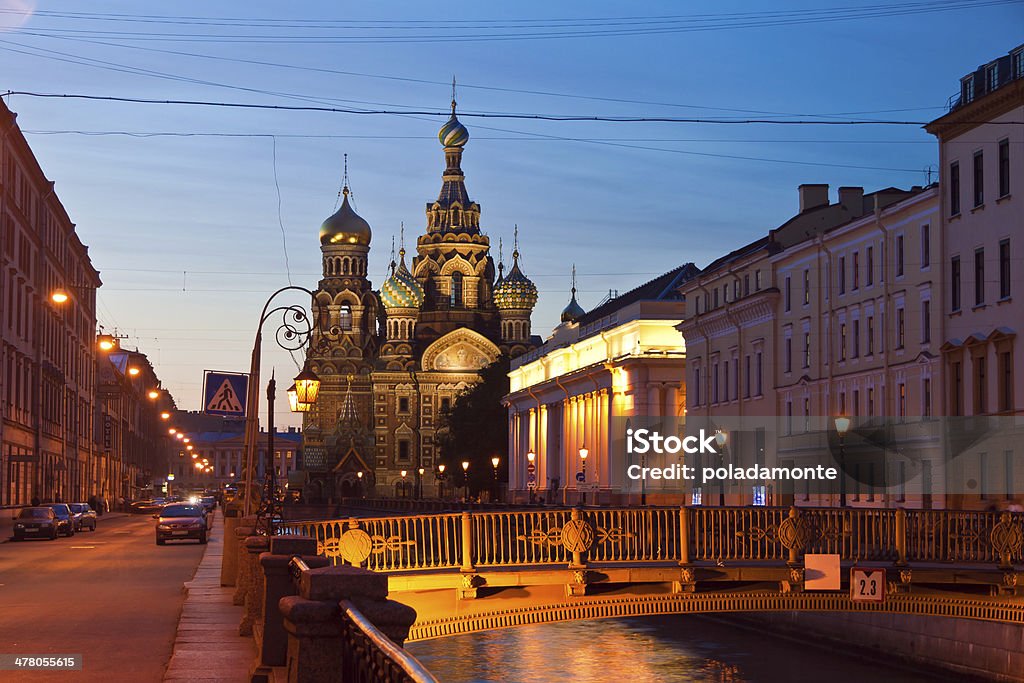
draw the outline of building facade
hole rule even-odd
[[[438,455],[436,439],[443,415],[461,392],[480,380],[478,371],[504,354],[514,357],[535,346],[529,319],[537,297],[536,288],[521,270],[517,244],[510,272],[504,276],[502,263],[496,268],[490,253],[490,238],[480,230],[480,205],[469,198],[460,161],[470,133],[457,119],[453,101],[451,117],[438,133],[446,163],[439,197],[426,205],[426,231],[417,238],[415,254],[407,264],[404,240],[387,280],[376,291],[366,274],[372,232],[369,224],[352,210],[346,185],[340,209],[323,223],[320,230],[323,273],[312,303],[316,325],[307,359],[322,381],[318,402],[304,417],[304,464],[310,479],[304,496],[312,502],[365,492],[391,496],[408,482],[400,473],[432,472]],[[434,494],[435,479],[431,476],[422,484],[425,495]]]
[[[942,242],[940,246],[943,287],[937,292],[942,328],[941,361],[946,383],[937,399],[949,419],[972,416],[990,416],[989,425],[1011,427],[1012,417],[1024,414],[1024,376],[1017,370],[1024,367],[1024,347],[1017,338],[1024,321],[1024,184],[1024,44],[965,75],[960,82],[960,93],[948,112],[926,127],[938,140],[943,189],[941,201]],[[1018,500],[1024,492],[1024,456],[1018,436],[1009,431],[1003,438],[982,440],[966,451],[957,474],[964,486],[955,488],[956,506],[985,508],[1004,500]]]
[[[591,492],[590,502],[610,504],[637,502],[643,496],[653,503],[678,497],[673,482],[644,483],[627,478],[627,466],[640,463],[627,458],[620,444],[627,419],[663,417],[677,419],[685,415],[685,389],[683,382],[687,353],[682,336],[675,328],[684,311],[677,287],[698,272],[693,264],[685,264],[586,313],[576,301],[575,290],[558,326],[545,344],[511,361],[510,392],[504,400],[509,416],[509,492],[513,498],[543,497],[546,502],[576,503],[586,491]],[[577,473],[586,474],[584,483],[577,480]],[[587,449],[585,464],[580,450]],[[536,455],[531,464],[527,454]]]
[[[82,499],[100,484],[91,460],[93,452],[93,417],[96,405],[95,376],[95,290],[102,282],[54,189],[54,183],[46,177],[17,124],[15,115],[0,101],[0,340],[0,505],[25,505],[33,499]],[[50,296],[61,289],[68,297],[58,304]]]

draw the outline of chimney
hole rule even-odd
[[[839,187],[839,204],[854,218],[861,217],[864,213],[864,203],[863,198],[864,192],[863,187]]]
[[[799,195],[800,211],[802,213],[808,210],[822,206],[828,205],[829,201],[828,196],[829,184],[801,184],[798,188]]]

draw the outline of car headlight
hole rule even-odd
[[[25,527],[25,525],[21,523],[17,523],[15,526],[16,529],[24,529]]]
[[[158,524],[157,527],[158,530],[163,530],[165,531],[170,529],[169,525],[163,524]]]

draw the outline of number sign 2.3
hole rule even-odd
[[[851,567],[850,587],[851,601],[885,602],[886,580],[886,573],[884,569],[878,568],[863,568]]]

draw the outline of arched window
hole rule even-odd
[[[463,305],[463,276],[461,273],[457,272],[452,274],[451,279],[451,307],[456,308],[461,308]]]
[[[341,305],[339,312],[339,327],[344,331],[350,331],[352,328],[352,315],[351,306],[346,303]]]

